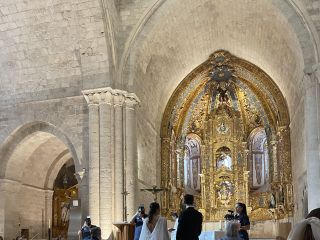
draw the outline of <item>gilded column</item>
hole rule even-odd
[[[112,196],[113,184],[113,171],[112,173],[113,165],[112,155],[113,141],[113,100],[113,96],[111,92],[112,88],[101,89],[101,99],[99,107],[100,113],[99,119],[100,123],[100,185],[100,224],[102,236],[102,239],[107,239],[110,235],[112,231],[112,204],[113,200]]]
[[[136,200],[136,196],[137,188],[136,190],[138,175],[137,153],[136,132],[136,113],[135,109],[136,105],[140,102],[138,98],[135,94],[127,94],[125,101],[125,154],[126,168],[125,166],[126,172],[126,191],[128,192],[127,199],[127,213],[130,217],[134,214],[137,207]]]
[[[276,141],[271,141],[272,148],[272,152],[273,168],[273,182],[278,182],[278,167],[277,146],[278,142]]]
[[[99,179],[100,175],[99,166],[99,154],[100,148],[99,141],[100,143],[99,136],[99,110],[100,94],[96,92],[92,92],[91,90],[86,90],[88,91],[83,91],[84,96],[88,104],[89,114],[89,158],[88,184],[89,190],[88,188],[89,200],[89,213],[92,219],[95,224],[100,225],[100,199],[99,195],[100,187],[100,183]]]
[[[125,189],[124,184],[124,164],[123,153],[124,149],[123,132],[124,123],[123,118],[123,105],[125,100],[124,95],[125,92],[121,91],[116,91],[114,97],[114,127],[115,125],[114,134],[114,152],[115,156],[114,169],[114,212],[115,221],[122,221],[125,219],[124,202],[124,194]]]
[[[168,187],[169,166],[170,146],[170,139],[168,138],[162,138],[161,141],[161,156],[162,160],[161,165],[161,174],[162,172],[161,179],[161,187],[167,189]],[[169,208],[169,203],[168,192],[166,191],[164,191],[162,195],[161,193],[162,208],[164,213],[168,213],[167,212]]]
[[[305,76],[305,81],[308,85],[306,89],[305,96],[305,146],[307,166],[307,172],[308,198],[308,206],[309,210],[320,207],[320,198],[314,196],[320,196],[320,162],[319,151],[320,153],[319,144],[320,126],[319,107],[320,95],[319,78],[316,77],[316,73]]]

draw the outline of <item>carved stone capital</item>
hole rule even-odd
[[[88,105],[95,104],[100,104],[103,98],[103,101],[106,100],[106,93],[112,93],[113,89],[109,87],[106,88],[102,88],[94,89],[83,90],[82,92],[88,104]]]
[[[85,100],[86,100],[88,105],[95,105],[99,104],[100,100],[100,95],[97,93],[86,93],[88,94],[84,94]]]
[[[132,108],[136,105],[140,103],[140,101],[138,97],[133,93],[129,93],[123,90],[115,89],[109,88],[111,87],[105,87],[107,88],[102,88],[83,90],[82,92],[88,104],[88,105],[101,104],[108,104],[116,106],[123,106],[124,104],[130,108]]]
[[[110,91],[105,91],[107,92],[102,92],[101,95],[101,102],[99,103],[105,103],[109,105],[112,105],[114,101],[112,92]]]
[[[306,73],[303,77],[303,81],[305,85],[305,89],[310,89],[316,86],[316,84],[319,84],[320,82],[320,69],[316,69],[315,71],[308,73]]]
[[[137,94],[131,93],[127,93],[125,97],[126,97],[125,102],[126,107],[130,109],[134,109],[135,106],[139,104],[140,104],[140,100],[139,99],[136,95]]]
[[[114,95],[114,106],[117,107],[122,107],[125,101],[125,96],[122,94],[118,94]]]

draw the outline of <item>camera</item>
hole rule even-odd
[[[224,219],[228,221],[235,220],[236,218],[236,217],[233,210],[228,210],[228,212],[224,217]]]

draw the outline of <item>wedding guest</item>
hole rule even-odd
[[[101,231],[100,227],[93,225],[92,225],[90,216],[87,216],[85,219],[84,223],[81,229],[81,230],[78,231],[78,234],[81,240],[101,240]]]
[[[296,224],[291,231],[288,237],[288,240],[301,240],[299,239],[308,240],[320,240],[320,208],[318,208],[313,210],[307,215],[306,219],[303,220]]]
[[[143,223],[143,219],[147,217],[146,213],[145,215],[145,210],[144,206],[140,205],[136,213],[132,218],[130,222],[130,223],[135,224],[134,239],[135,240],[139,240]]]

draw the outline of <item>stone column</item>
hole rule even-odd
[[[118,90],[108,87],[104,88],[87,90],[83,91],[84,96],[88,104],[89,112],[89,164],[88,178],[89,212],[95,224],[100,225],[102,232],[102,238],[107,240],[112,230],[112,222],[122,221],[126,219],[126,199],[125,195],[128,190],[132,194],[128,196],[128,203],[130,207],[130,215],[135,207],[135,198],[137,174],[137,161],[135,125],[135,112],[134,107],[139,101],[135,94],[128,93],[125,91]],[[128,164],[125,169],[125,162]]]
[[[55,193],[51,190],[45,190],[45,207],[44,212],[45,210],[44,217],[44,226],[43,238],[48,238],[48,233],[47,229],[50,227],[52,231],[53,222],[52,221],[52,208],[53,206],[52,201],[53,193]],[[50,221],[50,225],[49,227],[49,223]]]
[[[5,203],[6,189],[5,184],[3,179],[0,179],[0,236],[4,237],[5,233]]]
[[[112,231],[112,205],[113,197],[112,199],[113,181],[112,172],[113,166],[112,150],[113,146],[113,114],[113,94],[107,89],[101,93],[101,99],[99,107],[100,113],[99,119],[100,123],[100,184],[100,224],[102,235],[102,239],[108,239]]]
[[[136,129],[136,116],[135,107],[139,102],[139,100],[135,94],[131,94],[126,96],[125,103],[125,154],[126,168],[125,166],[126,172],[126,191],[128,192],[127,199],[127,213],[130,217],[134,214],[137,207],[136,204],[136,194],[137,190],[136,188],[137,184],[138,172],[137,156]]]
[[[319,130],[320,126],[319,109],[320,94],[319,89],[319,79],[317,79],[316,74],[312,73],[311,75],[306,75],[304,79],[307,84],[305,96],[305,146],[307,166],[307,174],[308,196],[308,207],[309,211],[315,208],[320,208],[320,198],[317,196],[320,196],[320,173],[319,140]]]
[[[100,225],[100,196],[99,198],[100,192],[100,183],[99,179],[100,177],[99,164],[100,146],[99,141],[100,143],[99,134],[100,136],[99,123],[99,110],[100,94],[89,90],[83,92],[85,98],[88,104],[89,112],[89,160],[88,169],[89,167],[88,176],[88,184],[89,190],[88,188],[89,200],[89,213],[92,219],[92,222],[96,224],[96,225]]]
[[[114,127],[115,125],[114,134],[114,149],[115,153],[114,172],[114,213],[115,221],[122,221],[125,219],[124,202],[124,173],[123,150],[124,146],[123,135],[123,123],[124,125],[123,116],[123,104],[125,99],[123,91],[116,91],[114,98]]]

